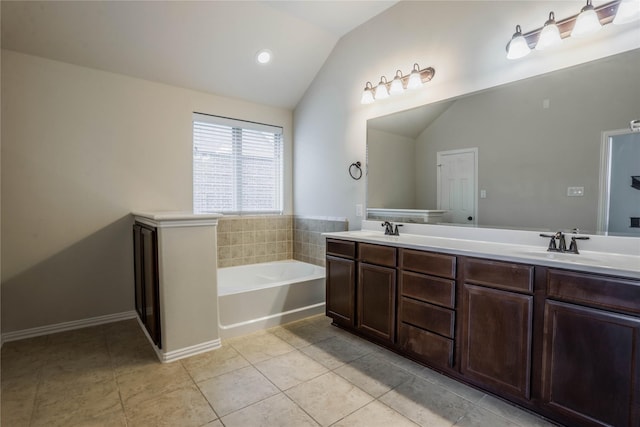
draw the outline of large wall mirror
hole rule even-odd
[[[430,222],[532,230],[564,230],[578,228],[585,233],[603,232],[599,222],[603,141],[607,132],[629,130],[629,122],[640,117],[640,50],[634,50],[602,59],[460,97],[368,120],[367,127],[367,210],[369,219],[392,218],[396,211],[405,218],[413,212],[446,210],[444,216]],[[624,171],[623,183],[611,182],[611,186],[631,186],[631,176],[640,175],[640,157],[626,162],[632,170]],[[640,217],[640,189],[630,194],[634,199],[628,204],[635,213],[625,215]],[[616,234],[640,236],[640,228],[630,227]],[[461,209],[464,215],[452,216],[453,209]],[[634,138],[640,145],[640,133]],[[640,156],[636,149],[631,156]]]

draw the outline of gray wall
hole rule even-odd
[[[411,209],[416,208],[415,150],[416,144],[414,139],[409,138],[374,129],[368,129],[367,140],[367,172],[366,176],[368,192],[367,207]]]

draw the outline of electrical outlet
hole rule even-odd
[[[363,205],[361,204],[356,204],[355,209],[356,213],[356,217],[362,217],[363,215]]]
[[[487,196],[486,190],[482,189],[481,191],[480,189],[480,197],[481,199],[485,199]]]
[[[568,187],[567,190],[567,196],[570,197],[579,197],[584,196],[584,187]]]

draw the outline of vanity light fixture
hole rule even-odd
[[[516,26],[516,32],[506,47],[508,59],[517,59],[526,56],[532,49],[543,50],[558,43],[563,39],[569,37],[582,37],[597,31],[603,26],[612,22],[622,24],[640,19],[640,0],[614,0],[602,5],[594,7],[591,0],[587,0],[585,6],[581,9],[580,13],[556,22],[553,11],[549,14],[549,18],[542,27],[523,34],[519,26]]]
[[[640,19],[640,1],[636,0],[622,0],[618,6],[618,9],[615,17],[612,23],[616,25],[625,24]]]
[[[262,49],[255,54],[256,62],[260,64],[266,64],[270,62],[272,60],[273,54],[269,49]]]
[[[507,47],[507,59],[516,59],[521,58],[529,54],[531,50],[526,40],[522,34],[522,31],[520,25],[516,25],[516,31],[513,35],[512,38]]]
[[[370,81],[366,83],[361,99],[361,104],[368,104],[372,103],[376,100],[384,99],[396,95],[403,93],[408,89],[416,89],[422,87],[423,84],[431,80],[435,74],[435,70],[431,67],[420,69],[419,65],[416,63],[409,75],[405,75],[399,70],[397,70],[395,76],[391,82],[388,82],[386,77],[382,76],[377,86],[375,88]]]
[[[598,17],[592,4],[592,0],[587,0],[587,4],[582,8],[580,13],[577,18],[571,34],[572,37],[580,37],[594,33],[599,30],[602,26]]]
[[[542,29],[537,43],[535,47],[536,50],[543,50],[551,47],[560,43],[562,39],[561,40],[560,32],[557,25],[556,25],[554,12],[552,11],[549,15],[549,19],[545,23]]]

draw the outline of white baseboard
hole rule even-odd
[[[6,342],[14,341],[33,337],[89,327],[135,318],[137,317],[137,313],[134,310],[130,311],[95,317],[73,321],[65,322],[22,330],[10,332],[2,334],[1,339],[2,344]]]

